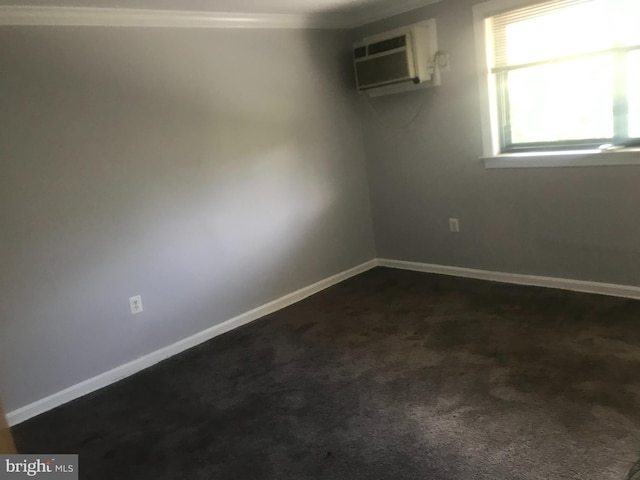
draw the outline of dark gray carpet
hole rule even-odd
[[[222,336],[119,383],[17,426],[13,432],[21,452],[79,453],[82,479],[333,479],[432,479],[623,480],[640,453],[640,302],[623,299],[390,270],[379,268],[354,278],[252,324]]]

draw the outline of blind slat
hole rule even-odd
[[[554,58],[540,61],[521,64],[515,64],[493,67],[491,69],[491,73],[497,73],[522,69],[536,66],[582,59],[583,58],[588,58],[602,55],[620,53],[626,53],[637,50],[640,50],[640,45],[631,45],[633,46],[616,48],[568,56]]]
[[[640,0],[552,0],[498,14],[487,19],[490,35],[492,58],[492,69],[503,69],[515,65],[532,63],[594,52],[614,48],[626,47],[640,43]]]

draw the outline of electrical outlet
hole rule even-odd
[[[460,231],[459,222],[458,218],[449,218],[449,226],[450,232],[455,233],[459,233]]]
[[[141,298],[141,295],[137,295],[129,298],[129,302],[131,313],[132,314],[134,315],[143,312],[143,306]]]

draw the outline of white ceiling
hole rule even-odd
[[[350,26],[357,26],[374,21],[440,1],[441,0],[18,0],[0,0],[0,6],[39,7],[69,7],[122,9],[166,10],[217,13],[240,13],[245,14],[310,16],[327,19],[341,19],[341,23]]]

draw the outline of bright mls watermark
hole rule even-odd
[[[67,454],[61,455],[50,454],[36,455],[18,455],[0,455],[0,480],[37,479],[64,480],[78,480],[78,455],[71,455]]]

